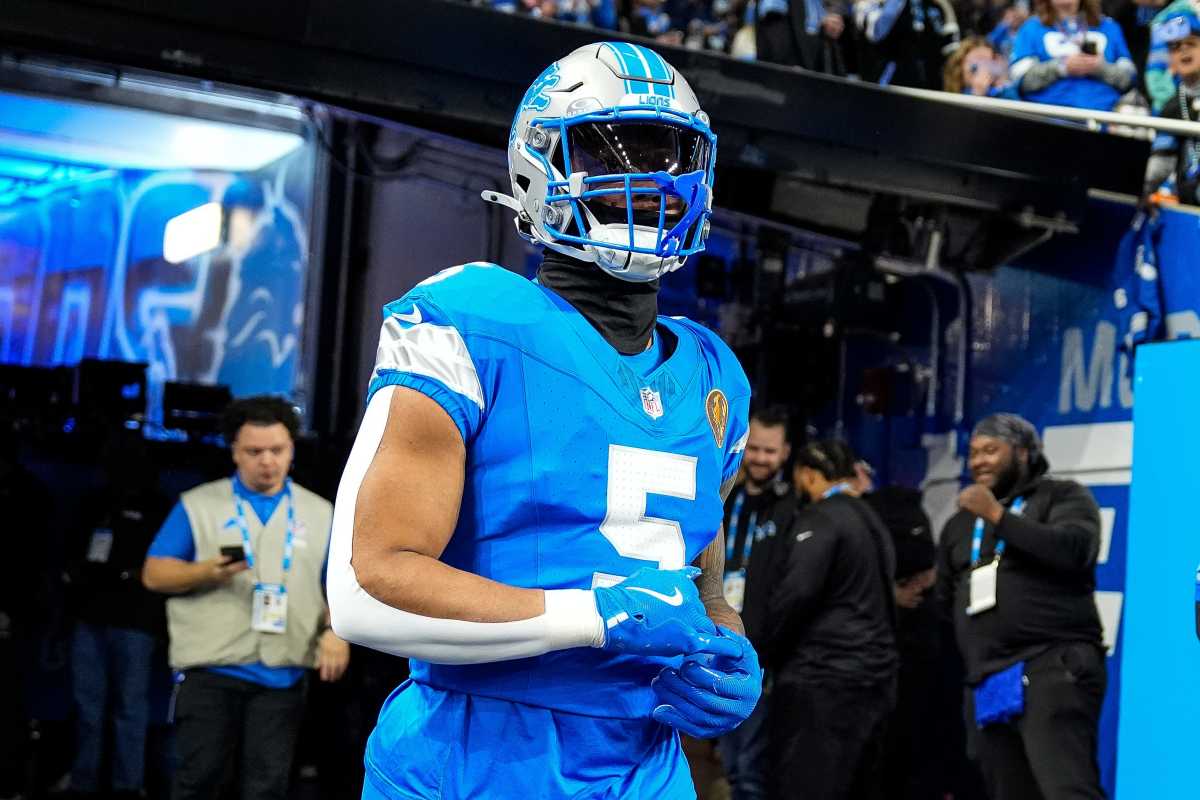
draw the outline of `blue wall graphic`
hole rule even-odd
[[[252,175],[222,172],[110,170],[61,188],[46,197],[0,208],[0,362],[29,365],[73,364],[83,357],[147,362],[150,388],[148,410],[152,419],[162,412],[156,401],[164,380],[228,384],[236,396],[257,393],[293,394],[297,387],[313,186],[313,152],[306,146]],[[169,219],[203,204],[225,200],[227,216],[234,207],[244,209],[239,240],[179,264],[168,263],[162,256],[164,227]]]

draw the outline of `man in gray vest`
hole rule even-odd
[[[185,491],[151,545],[142,576],[147,588],[172,595],[167,604],[171,667],[178,673],[174,713],[179,767],[174,777],[172,800],[212,800],[220,794],[224,776],[235,762],[239,767],[242,800],[285,800],[295,741],[304,711],[306,669],[317,668],[323,680],[338,680],[348,664],[349,646],[330,631],[323,587],[332,513],[331,503],[289,480],[299,418],[282,398],[254,397],[235,401],[225,412],[224,434],[231,446],[235,475]]]

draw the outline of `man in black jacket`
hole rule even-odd
[[[768,574],[772,548],[782,519],[790,519],[795,499],[793,487],[783,476],[782,469],[790,454],[787,413],[785,409],[775,406],[755,411],[751,416],[743,458],[741,480],[726,498],[723,522],[727,548],[725,566],[726,600],[741,614],[747,637],[759,648],[765,610],[765,580],[760,581],[758,576]],[[720,749],[733,800],[762,800],[765,796],[764,758],[767,744],[765,725],[767,701],[761,698],[757,708],[738,728],[720,739]]]
[[[975,482],[959,494],[960,511],[948,521],[941,536],[938,558],[938,595],[953,620],[969,683],[967,723],[975,732],[982,767],[992,800],[1044,800],[1103,798],[1096,759],[1098,724],[1106,683],[1101,627],[1094,600],[1094,570],[1101,536],[1098,507],[1088,490],[1076,482],[1049,479],[1037,432],[1029,422],[1013,414],[996,414],[977,424],[970,441],[969,467]]]
[[[777,537],[773,555],[777,570],[770,581],[764,639],[774,678],[769,714],[772,795],[781,800],[841,800],[882,798],[881,773],[886,721],[895,703],[895,680],[898,667],[893,589],[895,554],[889,532],[872,509],[854,494],[855,457],[846,443],[832,440],[806,444],[795,459],[798,484],[812,503],[799,511],[788,530]]]

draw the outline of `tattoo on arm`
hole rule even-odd
[[[710,618],[718,625],[722,625],[744,634],[743,625],[739,615],[726,601],[724,595],[725,539],[723,525],[710,544],[697,558],[694,564],[702,570],[702,574],[697,578],[697,588]],[[733,485],[733,479],[721,487],[722,501],[726,498]]]

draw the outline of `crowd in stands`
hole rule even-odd
[[[975,0],[473,0],[502,11],[586,25],[651,38],[662,44],[723,52],[735,58],[775,63],[869,82],[1104,111],[1159,114],[1169,118],[1196,121],[1200,109],[1200,0],[1031,0]],[[1200,141],[1159,135],[1147,173],[1145,196],[1196,204],[1196,185],[1200,175]]]

